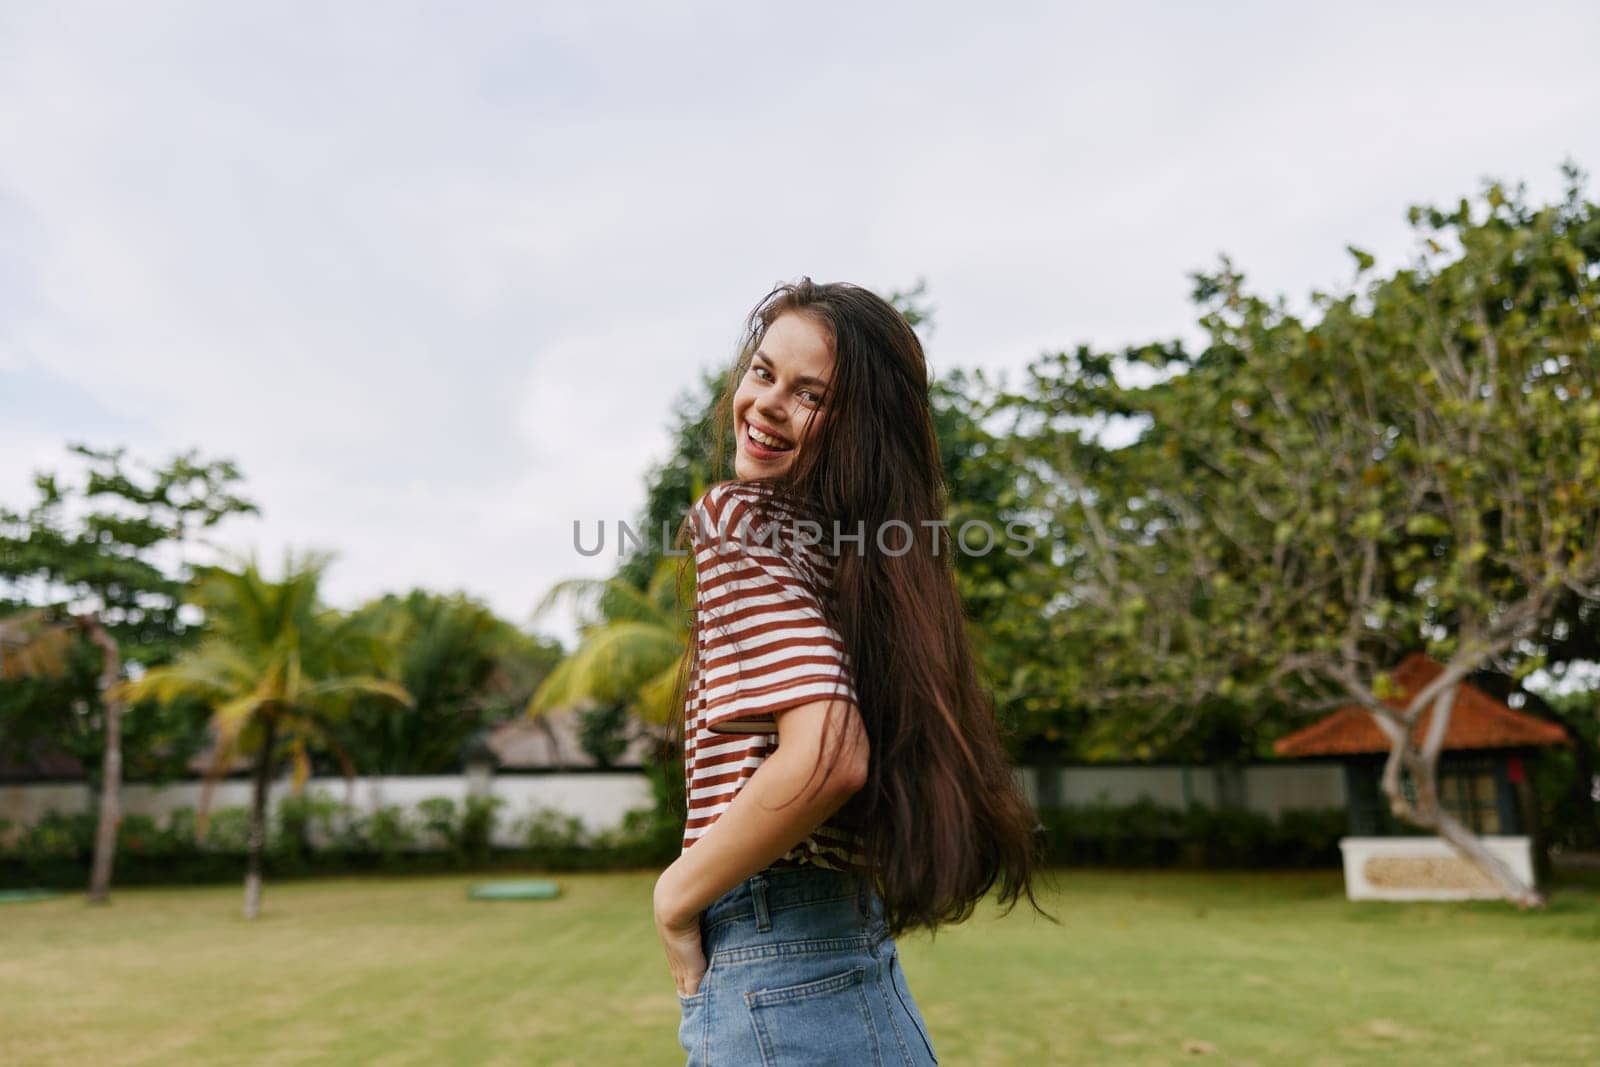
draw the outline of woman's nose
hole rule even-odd
[[[775,422],[787,421],[788,410],[783,398],[773,391],[763,393],[757,398],[756,407],[767,418]]]

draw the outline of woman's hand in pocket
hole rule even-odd
[[[695,994],[708,967],[703,947],[700,921],[702,912],[683,913],[674,908],[663,892],[664,875],[658,882],[655,897],[655,921],[678,994],[688,996]]]

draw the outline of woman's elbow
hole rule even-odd
[[[863,754],[859,757],[850,757],[841,760],[834,776],[838,781],[837,790],[843,798],[847,798],[860,791],[867,783],[870,768],[867,756]]]
[[[870,744],[856,714],[851,716],[853,729],[848,731],[846,741],[836,763],[836,774],[839,781],[838,788],[844,797],[852,796],[866,785],[870,770]]]

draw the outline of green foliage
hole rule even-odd
[[[673,444],[666,459],[651,468],[646,477],[646,502],[642,513],[632,525],[642,543],[620,564],[616,578],[622,583],[639,591],[647,587],[663,563],[675,562],[662,553],[663,539],[670,545],[695,499],[708,486],[730,475],[718,466],[717,457],[733,454],[732,427],[728,427],[720,444],[712,439],[715,432],[715,413],[725,386],[723,369],[703,371],[693,387],[680,393],[673,402],[670,433]]]
[[[244,806],[229,806],[210,812],[205,822],[205,830],[201,838],[201,847],[207,850],[241,856],[247,851],[249,842],[250,809]]]
[[[78,813],[69,814],[51,811],[47,813],[24,833],[18,847],[18,852],[26,859],[59,859],[86,860],[92,850],[96,821],[93,815]]]
[[[687,650],[689,618],[680,606],[692,602],[692,593],[684,586],[694,578],[692,570],[680,570],[675,560],[663,559],[646,589],[638,590],[619,577],[605,580],[573,579],[560,582],[547,593],[537,609],[540,614],[566,599],[574,600],[579,606],[579,646],[557,664],[528,701],[527,714],[534,715],[593,702],[623,705],[646,722],[666,723],[675,711],[673,700]]]
[[[655,805],[628,812],[617,827],[589,835],[580,820],[549,808],[537,810],[519,826],[520,847],[494,847],[491,842],[504,800],[498,797],[426,798],[412,812],[394,805],[367,812],[353,810],[322,790],[278,800],[264,858],[272,877],[329,875],[377,870],[404,873],[540,868],[552,870],[598,870],[664,866],[680,852],[682,817],[663,816]],[[176,808],[163,820],[140,814],[126,815],[119,830],[120,876],[124,884],[234,881],[248,842],[249,810],[241,806],[213,811],[202,834],[194,807]],[[79,888],[92,851],[95,821],[91,815],[51,813],[26,830],[0,822],[0,883]]]
[[[61,618],[95,613],[118,646],[124,665],[159,666],[195,644],[198,632],[180,617],[183,587],[188,575],[187,551],[194,533],[214,527],[231,515],[255,514],[256,506],[237,494],[238,470],[230,461],[202,462],[192,450],[156,467],[126,458],[124,449],[102,450],[74,444],[67,450],[84,462],[77,479],[44,472],[34,474],[35,502],[21,511],[0,506],[0,617],[39,605]],[[43,741],[76,755],[95,777],[99,773],[104,741],[104,708],[97,683],[101,653],[79,634],[61,674],[0,682],[0,755],[18,756]],[[205,708],[196,701],[181,701],[163,705],[148,701],[128,709],[121,720],[124,767],[130,777],[161,780],[179,776],[204,739]]]
[[[1536,759],[1525,761],[1539,808],[1538,820],[1548,842],[1554,849],[1591,850],[1600,845],[1600,824],[1596,820],[1596,780],[1600,775],[1600,689],[1544,696],[1545,705],[1574,735],[1574,745],[1544,749]]]
[[[990,409],[1016,427],[1005,442],[1024,471],[1027,501],[1050,522],[1059,558],[1018,575],[1029,590],[1010,628],[1036,627],[1032,673],[1044,691],[1069,695],[1092,710],[1076,754],[1088,759],[1159,754],[1221,721],[1238,737],[1279,735],[1338,702],[1375,699],[1382,674],[1415,649],[1472,670],[1496,663],[1520,676],[1554,622],[1600,582],[1600,213],[1572,173],[1562,202],[1533,207],[1519,191],[1491,185],[1477,203],[1412,213],[1421,250],[1415,264],[1383,277],[1358,250],[1359,289],[1317,295],[1306,319],[1251,291],[1229,261],[1194,279],[1206,346],[1150,345],[1111,354],[1081,348],[1037,360],[1021,388],[998,395]]]
[[[372,850],[377,853],[385,866],[392,866],[403,851],[416,845],[418,839],[403,809],[393,805],[380,807],[370,815],[366,828],[367,843]]]
[[[447,797],[428,797],[417,804],[418,817],[425,842],[437,847],[447,847],[453,851],[460,850],[461,841],[459,808],[454,799]]]
[[[630,718],[625,704],[611,703],[596,706],[580,711],[578,715],[578,740],[581,748],[602,767],[609,767],[623,755],[629,743]]]
[[[524,824],[524,836],[527,846],[534,851],[557,851],[583,848],[587,840],[587,833],[580,818],[566,814],[556,809],[540,807],[526,817]]]
[[[502,797],[486,796],[468,796],[463,805],[460,836],[462,852],[469,863],[482,863],[487,861],[492,848],[492,841],[499,810],[504,804]]]
[[[469,795],[460,805],[450,798],[440,797],[427,798],[418,804],[418,814],[425,842],[444,846],[456,863],[480,865],[488,861],[492,848],[492,838],[498,811],[503,805],[503,798]]]
[[[547,675],[562,652],[557,643],[523,634],[480,602],[461,594],[441,595],[415,589],[403,597],[388,595],[360,607],[355,616],[377,633],[391,650],[390,679],[413,695],[415,707],[403,707],[386,698],[358,696],[333,732],[354,766],[369,774],[440,774],[459,770],[461,753],[467,742],[481,731],[520,712],[535,687]]]
[[[948,498],[946,516],[952,541],[949,553],[963,612],[1002,725],[1017,739],[1035,738],[1050,742],[1079,729],[1084,712],[1052,675],[1038,668],[1059,653],[1048,645],[1052,635],[1037,623],[1056,594],[1049,554],[1050,514],[1028,498],[1029,474],[1001,428],[990,425],[1003,392],[980,371],[967,373],[958,369],[933,382],[930,396]],[[980,522],[996,533],[996,548],[984,554],[961,551],[955,543],[964,523]]]
[[[152,669],[121,687],[131,699],[202,699],[214,709],[210,723],[216,740],[211,773],[219,773],[240,756],[261,756],[271,763],[278,751],[261,752],[268,733],[291,759],[298,784],[311,774],[311,753],[318,748],[333,752],[347,772],[354,771],[331,726],[348,713],[353,700],[364,695],[410,704],[406,690],[384,677],[392,670],[392,651],[381,628],[368,616],[346,614],[324,607],[319,599],[320,582],[331,557],[312,553],[298,559],[288,552],[280,580],[268,580],[253,557],[239,562],[237,571],[218,566],[200,567],[188,600],[206,613],[208,639],[170,664]]]
[[[344,806],[322,792],[290,794],[280,799],[276,808],[276,831],[270,841],[280,863],[292,866],[303,865],[310,860],[315,840],[335,840]]]

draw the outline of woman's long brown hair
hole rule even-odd
[[[770,508],[755,500],[758,522],[786,512],[818,522],[826,551],[833,548],[832,530],[866,533],[860,544],[841,539],[830,588],[814,591],[845,646],[871,751],[868,781],[829,822],[858,832],[868,867],[856,877],[875,881],[891,934],[966,920],[995,883],[1008,914],[1023,894],[1047,918],[1034,895],[1033,880],[1042,867],[1036,815],[1014,779],[992,704],[980,680],[951,565],[951,542],[944,527],[946,492],[929,399],[930,378],[921,342],[900,311],[869,290],[845,283],[817,284],[806,278],[775,287],[752,310],[717,412],[712,470],[720,481],[734,395],[770,325],[785,312],[806,315],[828,337],[836,361],[818,429],[779,479],[763,480]],[[875,533],[892,519],[905,523],[914,535],[904,554],[905,527],[888,526],[882,551]],[[811,779],[838,748],[825,745]],[[698,637],[698,617],[689,635],[692,650]],[[841,736],[831,720],[824,736]]]

